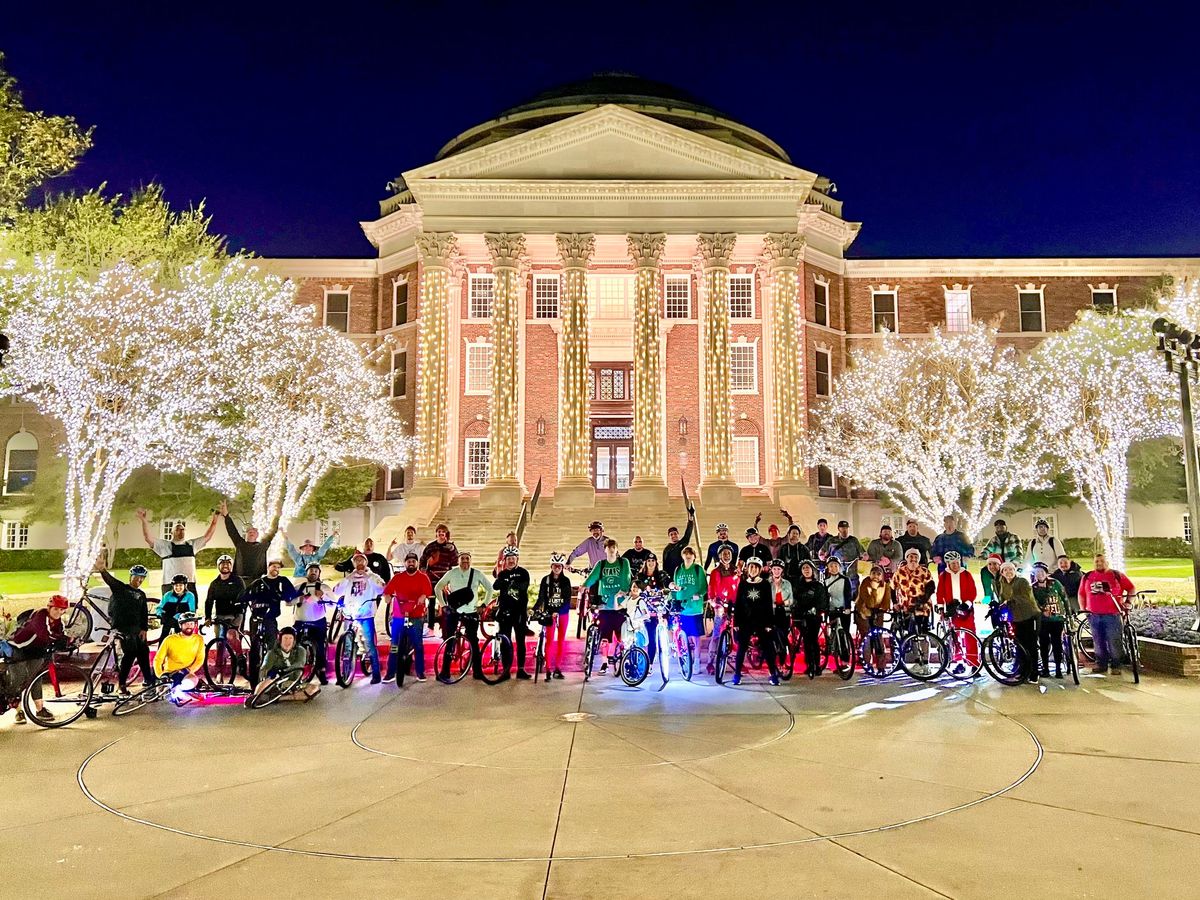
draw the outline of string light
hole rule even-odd
[[[660,389],[660,338],[659,334],[660,306],[659,284],[660,280],[660,263],[666,240],[666,234],[632,234],[627,236],[629,252],[635,268],[634,381],[634,471],[637,481],[664,481],[662,458],[663,431]]]
[[[519,365],[519,325],[523,293],[520,289],[521,280],[518,270],[525,252],[525,238],[519,234],[486,234],[485,241],[492,259],[495,283],[492,318],[493,363],[490,421],[489,481],[516,480],[518,467],[517,450],[517,408],[520,386],[521,369]]]
[[[573,480],[590,479],[591,453],[589,370],[589,330],[587,280],[587,266],[595,248],[595,239],[593,234],[556,234],[558,252],[564,269],[562,304],[562,371],[560,375],[560,478]]]
[[[769,295],[767,303],[770,314],[774,412],[774,448],[777,472],[781,478],[798,480],[804,477],[804,461],[799,447],[804,433],[806,385],[804,371],[802,321],[797,312],[798,284],[798,268],[804,245],[803,237],[793,233],[767,234],[764,244],[764,253],[770,265]]]
[[[732,399],[729,360],[731,337],[729,286],[729,263],[737,238],[737,234],[702,234],[698,236],[697,249],[702,262],[701,299],[704,310],[703,337],[705,356],[705,390],[702,408],[702,451],[703,479],[708,482],[732,482]]]
[[[831,395],[814,410],[814,426],[801,442],[802,454],[808,465],[825,465],[860,488],[883,492],[895,507],[935,531],[941,528],[944,514],[957,514],[968,537],[975,540],[1017,487],[1045,488],[1046,462],[1039,443],[1037,419],[1030,411],[1050,407],[1044,396],[1046,371],[1062,372],[1061,361],[1040,372],[1018,358],[1012,347],[998,347],[994,329],[975,322],[967,331],[946,335],[935,329],[927,340],[902,340],[885,330],[874,345],[851,353],[851,366],[835,381]]]
[[[448,426],[448,343],[451,302],[451,263],[457,252],[457,238],[451,233],[422,232],[416,236],[417,247],[422,258],[418,344],[418,374],[416,420],[416,440],[417,446],[415,474],[418,479],[445,480],[447,469],[445,434]]]

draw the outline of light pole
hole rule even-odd
[[[1152,329],[1158,336],[1158,346],[1166,361],[1168,370],[1179,377],[1187,502],[1192,533],[1191,539],[1194,584],[1197,614],[1193,624],[1193,630],[1200,630],[1200,540],[1196,530],[1200,527],[1200,491],[1198,463],[1194,428],[1195,423],[1191,395],[1192,382],[1200,375],[1200,337],[1161,317],[1154,321]]]

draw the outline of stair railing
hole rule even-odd
[[[523,502],[521,510],[514,530],[517,538],[517,545],[519,546],[525,530],[535,513],[540,497],[542,486],[542,480],[540,476],[534,491],[529,500]]]

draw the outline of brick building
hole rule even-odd
[[[874,532],[884,512],[872,497],[853,497],[829,470],[804,470],[794,452],[809,409],[845,368],[849,351],[884,327],[918,340],[934,326],[954,330],[977,318],[997,324],[1003,339],[1025,350],[1088,306],[1123,306],[1152,296],[1166,278],[1200,271],[1198,259],[846,259],[861,224],[846,220],[829,178],[797,167],[773,140],[666,86],[622,76],[601,76],[544,94],[457,136],[428,164],[403,173],[364,232],[378,252],[374,259],[267,259],[266,266],[294,278],[324,324],[368,342],[393,337],[393,394],[421,449],[411,465],[382,472],[371,502],[341,517],[346,540],[356,540],[394,512],[425,522],[451,497],[478,494],[484,507],[515,507],[536,485],[555,506],[588,508],[602,494],[628,494],[630,505],[662,503],[686,488],[714,507],[728,506],[747,494],[770,495],[771,503],[809,503],[827,514],[851,517],[859,534]],[[35,433],[23,430],[27,415],[0,411],[0,442],[7,441],[4,491],[19,494]],[[1131,534],[1183,534],[1182,510],[1134,510]],[[1073,509],[1056,526],[1067,535],[1091,533],[1086,515]],[[2,546],[19,544],[21,523],[12,518]]]

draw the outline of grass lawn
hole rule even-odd
[[[1169,558],[1156,559],[1148,558],[1126,560],[1125,573],[1136,582],[1138,577],[1161,578],[1192,578],[1192,563],[1191,559]]]
[[[59,587],[55,577],[60,573],[48,571],[10,571],[0,573],[0,596],[23,594],[51,594]],[[200,584],[207,585],[216,575],[216,569],[199,569],[197,576]],[[149,595],[157,591],[159,587],[156,580],[159,576],[155,570],[151,570],[151,575],[144,587]],[[122,570],[116,573],[118,578],[126,580],[128,575],[127,571]],[[98,576],[92,583],[100,584]]]

